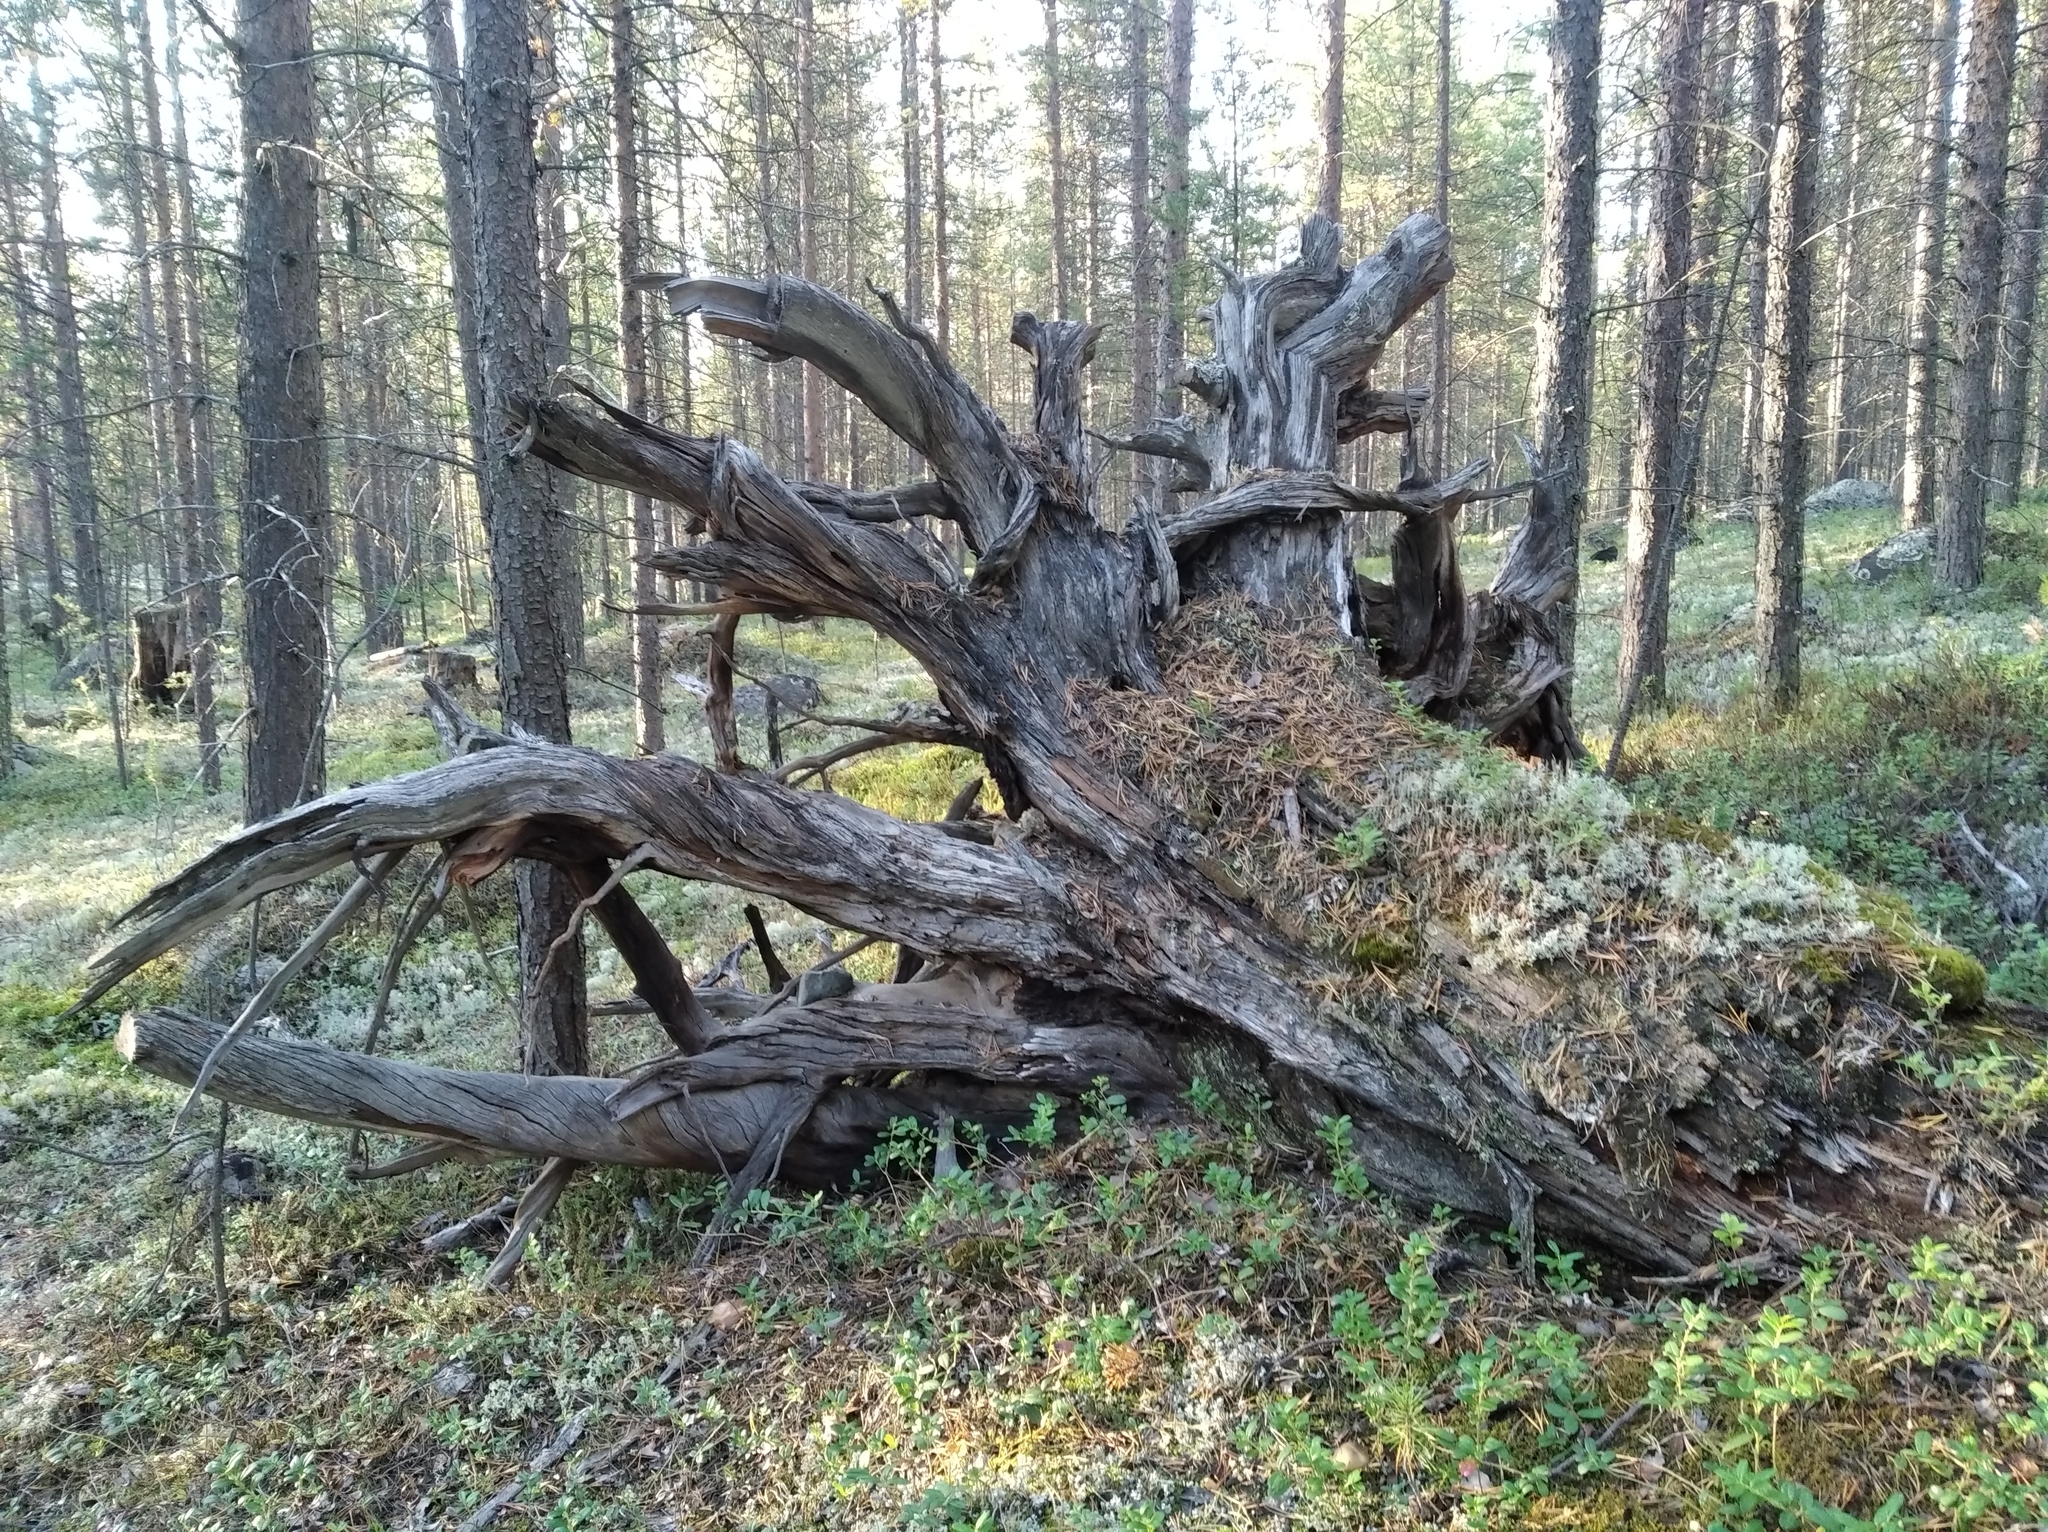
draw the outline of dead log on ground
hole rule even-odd
[[[891,1116],[1003,1122],[1043,1090],[1072,1099],[1102,1077],[1143,1107],[1162,1108],[1199,1075],[1271,1102],[1266,1131],[1297,1149],[1340,1113],[1364,1173],[1394,1195],[1675,1273],[1695,1270],[1727,1212],[1792,1248],[1836,1215],[1854,1227],[1922,1218],[1942,1183],[1968,1201],[2034,1195],[2043,1163],[2031,1144],[1959,1157],[1903,1125],[1928,1103],[1890,1061],[1921,1042],[1900,975],[1911,954],[1860,919],[1854,892],[1813,874],[1801,853],[1640,820],[1610,785],[1494,752],[1395,704],[1391,677],[1423,711],[1555,764],[1578,755],[1546,614],[1576,580],[1539,463],[1523,529],[1490,592],[1463,591],[1454,536],[1459,507],[1490,491],[1491,464],[1375,489],[1335,477],[1336,442],[1415,407],[1370,385],[1384,347],[1451,277],[1448,230],[1417,214],[1376,253],[1345,267],[1335,226],[1311,219],[1296,262],[1260,278],[1231,278],[1208,316],[1217,350],[1184,373],[1203,410],[1123,439],[1180,463],[1180,483],[1206,497],[1115,534],[1099,520],[1078,405],[1094,329],[1021,315],[1013,334],[1038,369],[1031,430],[1009,431],[918,327],[794,278],[669,280],[670,301],[719,335],[826,372],[930,466],[928,483],[863,494],[782,479],[740,443],[680,435],[611,408],[533,399],[508,426],[554,467],[682,507],[692,541],[652,557],[659,571],[717,593],[706,686],[718,767],[670,755],[631,760],[500,736],[436,714],[458,757],[432,770],[332,795],[245,830],[143,899],[95,966],[95,993],[268,891],[418,845],[440,846],[458,887],[525,856],[568,866],[677,1048],[624,1082],[459,1075],[252,1036],[222,1058],[214,1088],[227,1099],[317,1120],[550,1159],[680,1165],[826,1184],[858,1165]],[[748,766],[733,724],[732,633],[744,613],[857,620],[902,645],[932,678],[939,711],[920,728],[979,752],[1008,819],[910,823]],[[900,948],[896,984],[796,975],[736,1020],[713,1015],[618,882],[627,864],[767,896]],[[140,1067],[188,1080],[217,1039],[191,1019],[155,1011],[134,1019],[123,1044]],[[1403,518],[1391,586],[1360,585],[1343,554],[1343,516],[1367,508]],[[951,521],[973,559],[964,576],[922,525]]]

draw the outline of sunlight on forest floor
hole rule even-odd
[[[349,1183],[341,1134],[237,1114],[230,1141],[261,1168],[227,1225],[232,1327],[216,1334],[194,1141],[139,1165],[157,1147],[178,1093],[123,1066],[106,1041],[119,1009],[58,1019],[110,917],[236,825],[236,800],[202,798],[188,725],[142,715],[127,739],[134,785],[119,791],[101,704],[48,696],[48,657],[31,653],[18,692],[41,763],[0,787],[0,1132],[10,1194],[0,1260],[0,1525],[73,1528],[453,1527],[556,1440],[568,1440],[499,1525],[1056,1527],[1315,1526],[2018,1525],[2048,1513],[2036,1480],[2048,1440],[2048,1245],[2039,1232],[1967,1228],[1906,1266],[1866,1250],[1816,1253],[1802,1283],[1775,1294],[1743,1285],[1744,1230],[1725,1229],[1726,1280],[1699,1305],[1600,1280],[1579,1255],[1549,1247],[1527,1285],[1495,1240],[1384,1203],[1328,1144],[1285,1144],[1259,1104],[1197,1090],[1188,1127],[1131,1124],[1114,1098],[1022,1131],[1024,1158],[929,1182],[931,1143],[909,1126],[883,1145],[860,1195],[835,1201],[756,1195],[742,1237],[707,1271],[683,1266],[718,1190],[703,1178],[608,1169],[577,1181],[507,1294],[480,1292],[481,1248],[426,1255],[420,1237],[516,1186],[514,1168],[447,1166],[396,1182]],[[1956,812],[2042,814],[1999,795],[2007,760],[2048,750],[2048,669],[2042,625],[2048,506],[2006,516],[1982,592],[1937,600],[1922,573],[1858,587],[1845,566],[1889,532],[1882,513],[1839,513],[1808,524],[1807,708],[1768,732],[1747,711],[1751,529],[1717,524],[1681,555],[1673,588],[1672,711],[1638,722],[1626,774],[1639,805],[1806,844],[1825,866],[1898,891],[1926,923],[2027,983],[2028,937],[1997,929],[1939,854]],[[509,897],[496,879],[416,949],[394,1003],[389,1047],[439,1064],[504,1068],[511,1058]],[[849,624],[744,625],[737,662],[746,675],[813,675],[829,712],[873,716],[930,690],[908,657]],[[413,672],[352,661],[329,735],[330,785],[373,779],[439,759]],[[347,934],[283,999],[287,1026],[343,1047],[361,1040],[392,909]],[[835,771],[832,786],[897,812],[933,817],[979,767],[965,751],[906,747]],[[641,874],[633,888],[693,973],[710,970],[747,933],[738,893]],[[1586,563],[1577,707],[1596,752],[1610,726],[1621,563]],[[595,632],[576,682],[578,740],[611,751],[631,743],[623,634]],[[245,919],[192,955],[155,964],[119,998],[175,1001],[247,964]],[[259,946],[274,958],[320,917],[319,888],[265,901]],[[596,1036],[600,1067],[616,1070],[658,1049],[651,1025],[605,1022]],[[801,953],[844,934],[762,900],[777,945]],[[670,748],[709,755],[695,699],[670,687]],[[603,942],[591,943],[592,996],[623,997],[628,977]],[[1477,534],[1464,544],[1468,581],[1483,584],[1499,551]],[[2048,1084],[2017,1084],[2013,1111],[2039,1114]],[[791,756],[843,736],[787,729]],[[761,722],[741,721],[745,754],[766,757]]]

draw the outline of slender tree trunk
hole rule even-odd
[[[1151,195],[1151,101],[1149,0],[1130,0],[1127,22],[1127,75],[1125,84],[1130,130],[1128,153],[1129,205],[1132,275],[1130,344],[1132,363],[1131,413],[1135,424],[1146,420],[1161,400],[1158,345],[1153,331],[1157,274],[1154,259]],[[1139,455],[1133,465],[1135,501],[1150,510],[1156,510],[1159,502],[1157,460]]]
[[[27,456],[32,485],[33,528],[40,540],[48,625],[54,651],[63,656],[64,595],[67,589],[61,543],[56,527],[56,494],[39,357],[43,350],[38,334],[34,292],[25,257],[30,242],[21,206],[27,191],[19,182],[21,167],[6,116],[0,113],[0,212],[5,212],[5,273],[15,325],[14,381],[20,392],[29,451]],[[29,603],[24,594],[21,619],[27,622]]]
[[[639,418],[650,418],[645,299],[635,280],[646,273],[643,245],[644,217],[635,94],[638,59],[632,0],[613,0],[611,11],[611,111],[618,227],[619,355],[624,407]],[[660,643],[657,617],[646,610],[658,597],[656,572],[644,561],[658,546],[654,501],[644,493],[629,494],[634,615],[630,620],[636,748],[643,754],[656,754],[665,748]],[[802,209],[800,228],[808,229],[809,209]],[[815,416],[807,415],[807,437],[815,428]],[[804,259],[815,259],[807,247]]]
[[[1764,491],[1760,479],[1763,374],[1765,365],[1765,296],[1769,215],[1769,161],[1779,113],[1779,40],[1769,0],[1751,0],[1748,14],[1750,31],[1749,78],[1751,159],[1748,192],[1748,221],[1752,230],[1746,279],[1747,355],[1743,401],[1741,499],[1750,503]]]
[[[162,296],[170,377],[178,519],[184,548],[185,587],[179,597],[183,609],[190,670],[188,698],[196,721],[204,791],[217,791],[220,785],[210,591],[211,567],[200,480],[198,349],[201,312],[187,304],[188,286],[196,286],[188,269],[198,256],[188,240],[180,258],[180,229],[174,215],[160,91],[147,5],[140,0],[133,8],[149,160],[149,187],[156,243],[158,290]],[[179,159],[185,158],[180,132]]]
[[[111,630],[117,626],[125,592],[123,584],[108,586],[103,559],[79,326],[71,287],[69,242],[62,217],[53,111],[37,74],[31,73],[32,105],[38,121],[46,299],[53,343],[65,501],[71,530],[79,603],[90,629],[86,642],[97,644],[115,749],[118,780],[124,789],[129,785],[121,694]]]
[[[1637,396],[1633,479],[1628,506],[1626,573],[1617,694],[1655,705],[1663,699],[1669,580],[1682,509],[1676,469],[1687,354],[1688,287],[1692,262],[1692,206],[1695,192],[1705,0],[1664,0],[1662,11],[1640,365],[1634,382]]]
[[[543,290],[544,361],[550,378],[569,365],[571,332],[569,282],[568,192],[570,169],[565,163],[563,144],[564,111],[557,109],[539,113],[541,267]],[[567,580],[562,635],[569,662],[579,665],[586,659],[578,539],[580,485],[573,478],[551,474],[548,493],[565,529],[566,561],[561,568]],[[564,91],[557,32],[560,0],[538,0],[531,13],[537,51],[536,104],[555,101]]]
[[[1972,0],[1966,116],[1959,146],[1961,164],[1955,315],[1955,368],[1952,380],[1955,453],[1945,478],[1936,524],[1935,580],[1939,585],[1956,590],[1971,590],[1982,581],[1988,458],[1992,447],[1993,373],[2000,335],[1999,286],[2004,262],[2010,122],[2017,47],[2017,0]]]
[[[151,518],[162,552],[166,595],[183,591],[184,563],[176,513],[171,507],[176,494],[173,400],[170,360],[160,308],[171,299],[168,291],[159,294],[157,264],[151,249],[147,154],[136,112],[137,77],[128,27],[130,18],[116,10],[111,31],[115,44],[112,109],[124,144],[121,160],[121,197],[127,216],[130,262],[135,272],[136,313],[151,435],[151,474],[154,497]]]
[[[191,659],[202,790],[209,795],[221,791],[224,750],[218,734],[217,710],[218,642],[223,620],[222,595],[223,555],[206,341],[204,296],[201,281],[196,203],[186,127],[178,33],[172,29],[167,48],[167,74],[171,92],[179,235],[183,252],[181,300],[189,349],[190,426],[193,455],[194,483],[187,530],[194,600]]]
[[[818,280],[817,235],[817,129],[815,45],[815,27],[812,0],[797,0],[796,32],[797,116],[797,236],[799,272],[808,282]],[[823,438],[824,406],[820,374],[806,363],[801,370],[801,474],[805,477],[820,477],[825,471]],[[625,5],[629,0],[615,0],[615,5]]]
[[[0,580],[0,782],[11,776],[14,764],[15,742],[12,717],[10,662],[4,580]],[[10,524],[14,537],[19,538],[18,492],[10,474],[8,480]]]
[[[552,501],[550,471],[524,453],[505,428],[514,404],[546,395],[548,345],[543,308],[532,13],[524,0],[504,0],[492,5],[467,5],[464,103],[474,212],[479,351],[485,411],[478,451],[489,514],[486,524],[497,623],[499,687],[505,720],[546,740],[568,742],[570,735],[567,628],[574,619],[573,543]],[[579,940],[571,939],[550,967],[548,953],[578,898],[568,873],[529,858],[518,865],[517,896],[522,988],[522,1066],[530,1073],[584,1074],[588,1061],[583,965]]]
[[[924,312],[923,187],[923,134],[917,17],[914,5],[906,2],[899,13],[899,109],[902,150],[903,204],[904,300],[906,316],[921,324]]]
[[[951,328],[951,283],[946,148],[947,115],[944,84],[941,21],[944,0],[929,0],[932,103],[932,174],[934,294],[934,332],[942,351],[950,350]]]
[[[1073,308],[1073,280],[1068,177],[1062,115],[1062,89],[1058,0],[1043,0],[1045,47],[1046,128],[1049,180],[1052,294],[1056,317],[1069,318]]]
[[[1940,364],[1941,302],[1947,223],[1950,140],[1950,105],[1954,85],[1960,0],[1932,0],[1929,43],[1922,67],[1922,92],[1916,160],[1915,203],[1908,308],[1908,366],[1901,520],[1908,527],[1932,524],[1935,512]]]
[[[38,81],[33,85],[40,136],[44,302],[51,331],[62,470],[61,483],[72,544],[79,606],[89,625],[97,631],[102,621],[107,594],[101,557],[97,500],[78,323],[71,287],[69,243],[62,214],[53,113]]]
[[[2043,245],[2042,217],[2048,209],[2048,56],[2041,56],[2033,63],[2026,100],[2021,172],[2012,203],[2008,257],[2001,285],[2004,328],[1997,379],[1990,492],[1993,506],[2012,505],[2020,492],[2029,420],[2030,383],[2035,351],[2035,326]]]
[[[1864,55],[1870,0],[1852,0],[1848,8],[1849,33],[1845,41],[1847,57],[1853,62],[1847,74],[1842,118],[1846,152],[1842,163],[1835,257],[1831,357],[1824,434],[1825,455],[1820,464],[1823,476],[1830,481],[1850,475],[1855,451],[1851,417],[1854,406],[1860,306],[1858,298],[1862,275],[1858,262],[1862,213],[1860,201],[1869,127],[1863,71],[1859,65]]]
[[[1341,221],[1344,142],[1344,78],[1347,43],[1346,0],[1324,0],[1323,15],[1325,46],[1324,70],[1319,109],[1321,152],[1315,210],[1333,221]]]
[[[1543,471],[1550,476],[1559,511],[1557,525],[1564,547],[1560,562],[1576,573],[1590,470],[1598,193],[1602,0],[1558,0],[1549,36],[1549,87],[1546,111],[1540,271],[1530,405]],[[1576,603],[1569,597],[1552,613],[1563,656],[1569,661],[1575,652]]]
[[[1159,365],[1154,377],[1162,392],[1161,414],[1175,411],[1175,381],[1186,354],[1186,310],[1191,208],[1189,168],[1194,17],[1193,0],[1169,0],[1166,43],[1164,116],[1165,143],[1162,182],[1162,300],[1158,326]]]
[[[1433,298],[1431,344],[1432,350],[1431,391],[1432,426],[1429,437],[1432,468],[1439,477],[1445,470],[1451,418],[1452,337],[1449,287],[1445,287]],[[1438,0],[1436,46],[1436,125],[1434,205],[1437,220],[1448,227],[1451,168],[1451,0]]]
[[[259,822],[325,791],[329,515],[320,352],[317,107],[313,69],[310,0],[240,0],[237,51],[242,75],[243,227],[238,397],[243,424],[244,472],[240,565],[245,607],[243,649],[248,675],[249,718],[245,728],[244,818]]]
[[[1756,621],[1759,690],[1767,706],[1781,710],[1796,702],[1800,685],[1799,629],[1803,598],[1803,502],[1807,488],[1814,237],[1817,215],[1821,74],[1825,0],[1780,0],[1778,17],[1782,80],[1779,121],[1771,157],[1760,487],[1757,523]]]
[[[449,272],[472,460],[481,464],[479,443],[490,434],[486,418],[478,340],[476,264],[476,217],[467,161],[467,131],[460,62],[451,17],[451,0],[423,0],[420,21],[425,40],[432,86],[435,139],[449,239]],[[486,496],[482,516],[487,525],[490,517]],[[481,492],[485,483],[480,471],[476,481]]]

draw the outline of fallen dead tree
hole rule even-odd
[[[1456,567],[1458,510],[1491,490],[1483,461],[1433,483],[1413,462],[1392,490],[1344,485],[1332,470],[1340,436],[1412,422],[1415,396],[1374,391],[1370,373],[1388,341],[1451,277],[1448,231],[1417,214],[1376,255],[1344,267],[1334,226],[1312,219],[1294,264],[1226,287],[1209,316],[1217,352],[1185,375],[1205,413],[1156,423],[1120,444],[1173,458],[1191,502],[1114,534],[1099,519],[1077,402],[1096,327],[1019,316],[1012,336],[1037,367],[1031,429],[1007,430],[920,328],[793,278],[670,280],[670,301],[721,335],[825,371],[927,462],[933,478],[899,490],[859,493],[781,479],[740,443],[678,435],[611,409],[535,399],[509,428],[556,467],[684,507],[693,541],[654,557],[663,573],[717,590],[705,702],[716,760],[622,759],[450,725],[457,758],[439,768],[329,796],[244,831],[147,896],[94,967],[99,991],[266,892],[355,865],[358,900],[416,850],[437,858],[436,887],[476,883],[520,856],[566,867],[675,1048],[624,1081],[458,1075],[249,1035],[224,1050],[221,1029],[166,1011],[132,1018],[122,1044],[137,1065],[245,1103],[316,1120],[552,1161],[533,1218],[582,1160],[718,1169],[741,1191],[774,1175],[827,1184],[856,1167],[891,1117],[1014,1122],[1040,1090],[1071,1099],[1103,1079],[1142,1107],[1165,1107],[1200,1075],[1269,1105],[1268,1132],[1296,1146],[1341,1114],[1363,1170],[1385,1191],[1489,1221],[1669,1271],[1693,1271],[1729,1211],[1789,1250],[1837,1215],[1862,1224],[1954,1200],[2029,1196],[2042,1164],[2029,1143],[1962,1155],[1903,1124],[1925,1101],[1891,1061],[1918,1041],[1912,944],[1862,920],[1855,893],[1807,867],[1803,854],[1637,818],[1609,784],[1561,769],[1579,754],[1547,614],[1575,585],[1556,502],[1534,462],[1527,516],[1490,591],[1466,593]],[[936,717],[863,721],[866,747],[944,737],[980,752],[1006,815],[914,824],[749,767],[733,724],[732,638],[747,614],[856,619],[904,646],[935,683]],[[830,965],[743,997],[696,989],[620,881],[639,868],[751,890],[897,947],[894,982],[862,985]],[[1365,508],[1402,517],[1389,586],[1353,578],[1343,518]],[[951,520],[974,558],[959,569],[924,525]]]

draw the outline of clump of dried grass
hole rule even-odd
[[[1407,709],[1378,677],[1369,652],[1328,632],[1267,624],[1241,599],[1210,598],[1189,604],[1159,636],[1162,690],[1076,693],[1073,715],[1093,746],[1205,836],[1217,860],[1274,922],[1328,959],[1332,999],[1403,998],[1502,1049],[1553,1109],[1588,1126],[1663,1114],[1696,1098],[1750,1030],[1792,1041],[1805,1056],[1827,1047],[1832,993],[1846,976],[1904,955],[1860,917],[1855,888],[1815,868],[1799,848],[1737,839],[1633,811],[1623,792],[1596,776],[1535,768]]]

